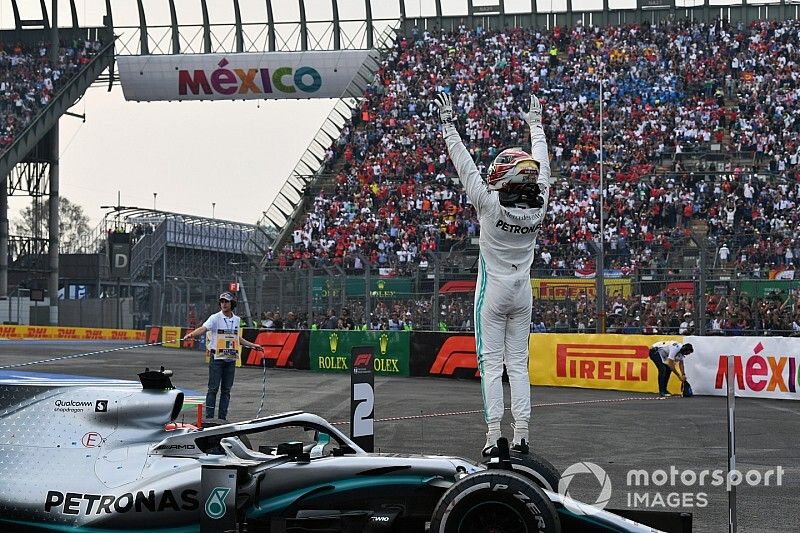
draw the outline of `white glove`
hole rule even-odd
[[[535,95],[531,95],[530,105],[530,109],[528,115],[528,124],[531,129],[536,126],[541,127],[542,125],[542,108],[541,104],[539,100]]]
[[[438,93],[435,102],[438,108],[440,119],[444,125],[453,124],[454,120],[452,101],[452,99],[450,95],[446,93]]]

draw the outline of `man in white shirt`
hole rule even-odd
[[[650,359],[654,362],[658,370],[658,383],[660,396],[670,396],[667,390],[669,379],[673,371],[683,384],[686,380],[684,365],[684,359],[686,355],[693,353],[693,346],[689,343],[684,344],[674,341],[659,341],[652,345],[649,352]]]
[[[210,337],[207,346],[210,352],[208,391],[205,404],[205,418],[210,419],[214,418],[217,393],[221,386],[221,392],[219,404],[219,417],[220,421],[226,421],[230,399],[230,393],[233,385],[236,365],[239,354],[239,346],[242,345],[258,351],[263,351],[262,347],[243,338],[240,334],[241,319],[232,312],[236,305],[236,298],[229,292],[224,292],[219,297],[220,311],[210,316],[203,325],[188,333],[183,339],[196,338],[210,331]]]

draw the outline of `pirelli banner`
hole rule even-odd
[[[656,366],[649,359],[649,347],[657,341],[675,339],[681,341],[683,337],[633,335],[533,334],[528,337],[530,358],[529,371],[533,385],[564,386],[654,393],[658,391]],[[680,393],[680,385],[677,379],[672,379],[669,391],[676,394]]]
[[[315,330],[310,332],[309,354],[311,370],[326,372],[350,372],[350,355],[353,347],[360,346],[370,346],[374,348],[374,357],[373,362],[375,373],[379,375],[409,376],[409,332],[401,331],[361,331]]]
[[[684,339],[693,345],[694,353],[684,359],[687,376],[695,394],[725,396],[727,389],[727,356],[734,356],[734,375],[736,395],[742,397],[800,400],[800,338],[784,337],[707,337],[689,336]]]
[[[358,71],[369,56],[378,57],[376,50],[341,50],[334,51],[277,52],[257,53],[206,54],[123,56],[117,58],[118,69],[125,99],[131,101],[281,99],[342,98]]]
[[[532,294],[534,299],[555,300],[578,299],[582,297],[594,297],[596,290],[596,282],[594,278],[588,279],[558,278],[535,278],[531,280]],[[606,294],[614,296],[630,297],[631,293],[631,280],[626,278],[606,278],[604,282]]]

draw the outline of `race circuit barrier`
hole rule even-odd
[[[725,396],[725,355],[735,356],[736,396],[800,400],[800,338],[780,337],[724,337],[575,334],[543,334],[529,335],[530,364],[529,373],[532,385],[572,387],[654,393],[658,391],[656,367],[649,358],[649,347],[662,339],[693,343],[694,352],[685,359],[686,374],[695,394]],[[375,355],[374,366],[377,375],[479,379],[474,335],[467,333],[434,332],[306,330],[300,331],[244,329],[242,335],[248,340],[264,347],[264,353],[242,348],[241,361],[249,365],[331,372],[349,372],[349,354],[353,346],[373,346]],[[147,342],[165,341],[167,346],[204,350],[203,341],[180,341],[189,328],[148,327]],[[668,390],[674,394],[680,394],[680,382],[673,375]]]
[[[563,386],[653,393],[658,391],[657,370],[654,363],[649,358],[649,349],[653,343],[664,340],[676,340],[681,343],[681,337],[652,336],[648,335],[584,334],[531,334],[529,338],[529,351],[532,355],[529,364],[529,374],[534,385]],[[670,380],[668,391],[674,394],[680,393],[680,382],[674,378]]]
[[[242,331],[244,338],[263,347],[264,351],[260,352],[245,347],[243,352],[245,364],[261,366],[262,364],[270,368],[293,368],[301,370],[307,370],[311,368],[309,358],[310,331],[306,330],[296,331],[288,330],[272,331],[252,329],[246,329]]]
[[[139,330],[96,328],[50,326],[3,325],[0,328],[0,339],[15,340],[45,339],[50,340],[109,340],[132,341],[145,341],[145,330]]]
[[[730,355],[734,356],[734,373],[736,385],[736,395],[740,397],[783,399],[800,400],[800,338],[786,337],[709,337],[687,336],[684,341],[692,343],[695,353],[686,358],[685,365],[688,378],[695,394],[722,396],[726,395],[726,379],[727,373],[726,356]]]
[[[260,345],[265,349],[261,353],[246,347],[240,347],[240,357],[237,367],[243,364],[250,365],[285,368],[293,368],[305,370],[310,369],[308,353],[309,341],[309,331],[291,331],[287,330],[275,331],[268,331],[251,328],[242,329],[242,335],[246,340]],[[195,339],[182,340],[185,335],[195,328],[189,328],[166,326],[149,326],[146,331],[147,343],[156,343],[161,342],[164,347],[198,350],[206,353],[206,363],[210,356],[205,347],[206,340],[205,336]]]
[[[318,371],[350,372],[350,355],[353,347],[360,346],[371,346],[374,350],[373,368],[377,375],[409,376],[409,339],[410,333],[405,331],[351,331],[315,330],[310,332],[309,353],[311,370]]]

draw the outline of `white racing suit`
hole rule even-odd
[[[537,181],[544,201],[544,208],[505,207],[500,204],[499,193],[488,188],[460,137],[454,125],[445,125],[444,136],[448,152],[471,202],[475,206],[480,224],[480,255],[474,307],[475,332],[478,364],[480,372],[485,420],[493,437],[499,437],[499,428],[504,412],[502,376],[504,362],[509,377],[511,393],[511,408],[515,429],[514,442],[519,443],[521,438],[528,440],[528,424],[531,413],[530,386],[528,367],[528,341],[531,321],[532,299],[530,273],[538,231],[545,217],[550,185],[550,169],[546,137],[540,124],[531,128],[532,156],[541,166]]]

